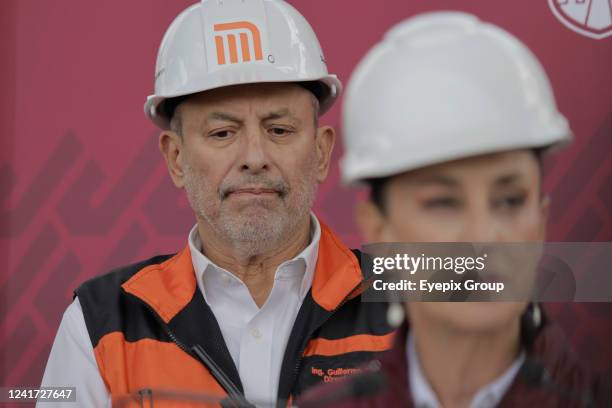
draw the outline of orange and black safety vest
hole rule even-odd
[[[145,261],[118,269],[84,283],[75,292],[81,304],[100,373],[113,398],[146,389],[184,391],[222,395],[228,394],[194,350],[196,345],[203,350],[236,386],[243,393],[242,384],[215,317],[198,288],[189,248],[174,255],[158,256]],[[294,398],[313,385],[334,380],[355,373],[378,353],[391,347],[393,333],[386,320],[386,304],[361,302],[361,294],[371,277],[360,268],[358,251],[353,252],[343,245],[328,227],[321,223],[321,235],[316,267],[311,288],[301,306],[288,341],[281,369],[278,393],[279,404]]]

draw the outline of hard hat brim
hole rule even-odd
[[[181,93],[173,95],[152,95],[148,96],[144,106],[145,115],[162,130],[170,130],[170,120],[167,116],[162,108],[163,102],[171,98],[184,97],[198,93],[230,86],[260,83],[288,83],[319,82],[326,88],[326,92],[318,98],[320,106],[319,113],[321,116],[330,109],[338,98],[342,90],[342,84],[336,75],[330,74],[320,78],[307,78],[291,81],[281,81],[245,82],[237,84],[228,85],[213,87],[200,91],[193,92],[185,94]]]

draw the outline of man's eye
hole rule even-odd
[[[279,127],[270,127],[268,131],[274,136],[285,136],[290,134],[291,132],[292,134],[291,130],[285,128]]]
[[[213,137],[217,139],[226,139],[232,136],[233,132],[232,132],[229,130],[223,130],[215,132],[211,134],[210,133],[210,137]]]
[[[522,194],[517,195],[513,195],[505,196],[495,200],[494,204],[496,208],[505,209],[515,209],[521,207],[525,203],[526,199],[526,195]]]
[[[425,207],[429,209],[452,209],[459,208],[461,204],[459,200],[455,198],[451,197],[441,197],[437,198],[430,199],[425,201]]]

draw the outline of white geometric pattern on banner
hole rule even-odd
[[[595,39],[602,39],[612,35],[612,0],[548,0],[549,6],[556,18],[564,25],[568,28],[582,35]]]

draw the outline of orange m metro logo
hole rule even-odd
[[[226,64],[226,54],[225,50],[224,37],[226,37],[229,51],[229,62],[233,64],[238,62],[238,52],[236,34],[238,34],[240,43],[242,62],[246,62],[251,61],[251,43],[253,50],[255,60],[262,60],[263,56],[260,33],[256,25],[247,21],[240,21],[238,22],[215,24],[213,27],[215,33],[226,32],[215,36],[215,42],[217,54],[217,61],[218,65],[222,65]]]

